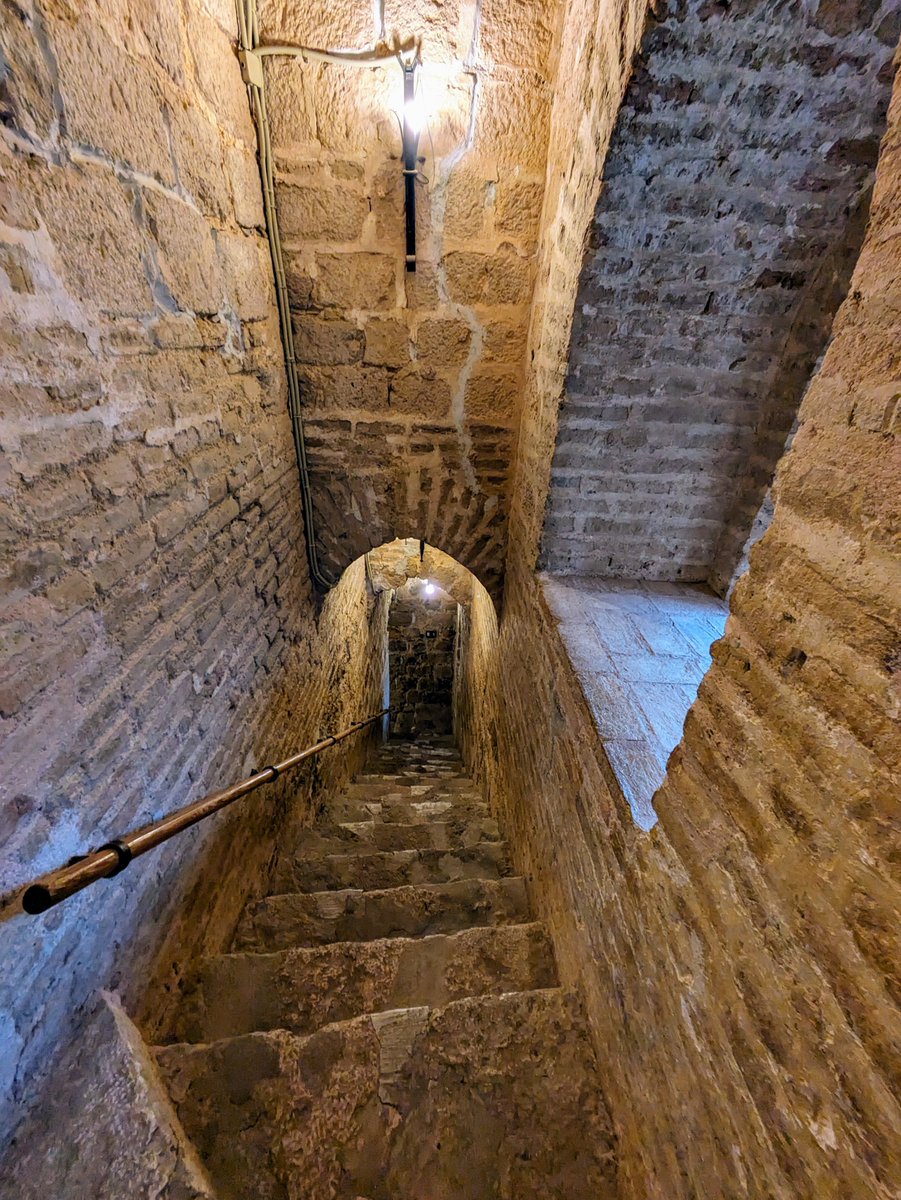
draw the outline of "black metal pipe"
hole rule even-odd
[[[403,64],[404,78],[403,141],[403,167],[405,191],[406,270],[414,273],[416,269],[416,238],[415,183],[418,170],[416,161],[418,149],[419,131],[412,122],[413,105],[415,101],[416,67],[416,60]]]

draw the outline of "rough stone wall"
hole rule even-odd
[[[484,588],[476,582],[470,604],[460,608],[455,649],[453,701],[453,727],[456,740],[467,768],[487,794],[492,794],[497,786],[493,774],[497,761],[497,718],[496,705],[502,664],[499,660],[498,619],[493,601]]]
[[[710,581],[725,591],[773,475],[806,385],[845,292],[863,235],[873,171],[891,85],[891,58],[901,30],[901,11],[896,3],[711,3],[707,0],[671,0],[646,33],[604,168],[604,182],[580,283],[541,559],[548,571],[634,578]]]
[[[321,561],[334,576],[358,554],[395,537],[422,537],[454,556],[495,591],[503,570],[508,480],[523,391],[526,339],[551,105],[552,36],[559,5],[542,0],[453,0],[373,5],[352,0],[301,5],[261,0],[262,40],[362,48],[390,31],[423,37],[422,91],[433,117],[420,145],[425,179],[417,183],[418,271],[404,272],[404,209],[397,119],[402,87],[399,68],[366,71],[280,59],[265,60],[272,134],[277,160],[278,220],[285,251],[308,438]]]
[[[0,6],[2,136],[0,140],[0,276],[2,408],[3,667],[0,706],[3,763],[1,891],[9,897],[33,875],[309,741],[324,727],[366,706],[360,662],[384,636],[384,610],[359,626],[374,602],[365,598],[362,566],[317,624],[305,571],[297,484],[247,100],[233,51],[231,4],[169,1],[126,5],[27,2]],[[8,903],[0,929],[0,1124],[7,1129],[39,1095],[40,1077],[101,985],[122,987],[128,1005],[152,1022],[191,951],[220,944],[271,854],[273,835],[293,804],[305,811],[318,776],[313,771],[247,799],[233,816],[217,818],[45,916],[25,919]],[[322,786],[359,762],[361,739],[323,764]],[[159,943],[175,913],[179,918],[163,954]]]
[[[507,573],[534,570],[544,517],[579,276],[591,219],[596,205],[604,159],[647,14],[647,0],[565,0],[561,13],[555,60],[560,66],[555,75],[546,172],[546,182],[536,264],[536,279],[529,327],[526,381],[510,498]]]
[[[651,833],[640,832],[604,766],[586,704],[548,611],[528,574],[509,575],[499,657],[503,665],[495,796],[515,844],[518,866],[532,877],[537,909],[551,923],[563,976],[582,984],[607,1077],[608,1096],[617,1129],[622,1195],[650,1200],[696,1197],[893,1197],[901,1187],[901,1112],[897,1096],[898,886],[893,864],[901,766],[897,677],[901,582],[898,433],[901,173],[901,88],[897,84],[879,165],[866,240],[821,369],[806,394],[794,443],[777,476],[775,516],[734,593],[732,614],[655,804],[660,820]]]
[[[429,585],[411,579],[393,594],[388,617],[388,645],[391,706],[390,731],[392,735],[414,739],[451,735],[453,731],[452,695],[454,684],[454,650],[457,625],[458,603],[440,588],[428,595],[424,589]]]

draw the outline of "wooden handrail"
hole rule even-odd
[[[126,868],[131,861],[259,787],[274,781],[282,774],[329,747],[334,745],[376,721],[392,710],[385,708],[379,712],[321,741],[224,789],[211,793],[162,819],[144,826],[36,879],[23,890],[21,901],[24,912],[34,915],[43,913],[56,904],[100,879],[112,877]]]

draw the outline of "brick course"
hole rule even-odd
[[[297,481],[246,94],[232,47],[234,13],[167,1],[126,20],[104,5],[3,5],[0,22],[5,69],[0,147],[0,306],[3,322],[0,518],[2,522],[4,657],[0,701],[3,750],[1,891],[9,897],[32,876],[362,715],[380,706],[386,608],[368,593],[359,563],[316,615],[304,564]],[[39,1095],[40,1078],[100,986],[116,986],[149,1026],[172,1001],[185,959],[226,939],[248,891],[262,884],[271,841],[290,814],[299,821],[361,761],[364,737],[137,863],[120,881],[101,884],[40,919],[19,917],[4,924],[0,958],[0,1123],[7,1129]]]
[[[661,20],[650,23],[617,120],[578,291],[541,558],[548,571],[613,577],[708,581],[723,592],[729,583],[786,441],[811,370],[827,341],[833,316],[845,293],[864,231],[878,143],[891,85],[891,57],[901,31],[897,5],[872,4],[851,22],[835,20],[841,5],[720,5],[697,1],[660,6]]]

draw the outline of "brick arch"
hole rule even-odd
[[[891,59],[901,28],[901,15],[894,3],[712,3],[708,0],[672,0],[647,31],[613,138],[580,282],[540,560],[551,572],[662,580],[707,581],[722,592],[733,573],[786,443],[807,381],[828,341],[832,318],[845,292],[863,235],[875,162],[891,86]]]
[[[476,594],[484,594],[488,591],[476,574],[452,556],[426,542],[421,552],[420,540],[416,538],[398,538],[374,548],[368,552],[370,577],[376,590],[399,589],[412,579],[429,580],[435,583],[462,607],[469,609]]]
[[[337,582],[348,567],[364,555],[370,555],[370,565],[385,571],[385,580],[401,578],[430,577],[450,582],[445,589],[461,603],[469,604],[473,585],[485,589],[494,605],[498,606],[502,585],[501,545],[481,525],[473,531],[449,514],[445,517],[454,538],[447,550],[439,549],[427,535],[396,534],[389,529],[383,540],[365,536],[362,526],[356,539],[348,531],[348,519],[340,526],[318,525],[317,542],[330,575]],[[419,561],[421,538],[424,543],[424,563]],[[331,545],[331,554],[323,556],[323,546]],[[329,529],[337,529],[336,537],[329,537]],[[399,583],[385,582],[384,586],[393,587]]]

